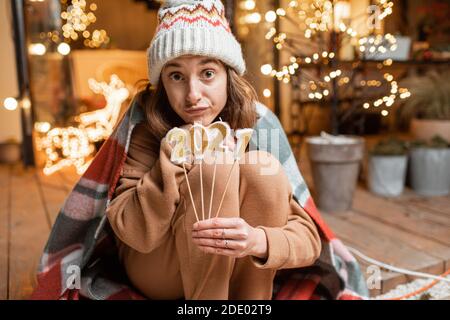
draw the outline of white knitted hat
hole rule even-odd
[[[154,37],[147,51],[150,83],[155,86],[158,82],[162,68],[169,61],[183,55],[198,55],[216,58],[234,68],[240,75],[244,74],[246,68],[240,45],[232,33],[225,17],[224,6],[220,0],[167,0],[158,11],[158,20],[159,24]]]

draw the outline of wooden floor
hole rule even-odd
[[[20,165],[8,166],[0,165],[0,299],[25,299],[31,294],[35,281],[35,275],[39,259],[49,235],[51,227],[66,196],[70,191],[76,180],[77,176],[73,170],[66,170],[54,174],[50,176],[46,176],[39,170],[30,169],[26,170]]]
[[[416,195],[410,190],[406,190],[400,198],[389,200],[372,195],[361,184],[356,191],[352,210],[344,213],[336,214],[324,214],[324,218],[345,244],[349,245],[361,251],[368,256],[399,267],[439,274],[450,267],[450,197],[423,198]],[[50,229],[65,198],[75,183],[77,176],[72,169],[67,169],[49,176],[43,175],[40,170],[25,170],[19,165],[10,166],[0,165],[0,299],[26,299],[30,294],[35,283],[35,272],[39,258],[49,234]],[[387,291],[399,284],[413,279],[394,273],[382,272],[383,279],[380,289],[370,291],[373,296]],[[313,188],[307,161],[300,160],[299,165],[309,185]],[[368,264],[361,263],[364,273]]]
[[[401,268],[440,275],[450,268],[450,196],[428,197],[420,196],[407,187],[400,197],[392,198],[380,197],[369,192],[364,181],[367,176],[368,153],[379,140],[387,137],[377,136],[365,136],[366,151],[359,178],[358,185],[353,198],[352,209],[342,213],[321,213],[324,219],[342,242],[347,245],[376,260]],[[372,297],[388,292],[398,285],[414,280],[417,278],[381,269],[382,280],[379,288],[369,290]],[[307,184],[314,197],[314,185],[307,153],[307,148],[303,146],[297,154],[298,165]],[[369,264],[355,256],[359,262],[366,279],[374,274],[368,269]],[[409,140],[409,136],[400,136],[401,139]]]

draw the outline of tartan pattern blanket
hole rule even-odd
[[[40,261],[37,273],[37,284],[30,299],[145,299],[130,284],[119,261],[112,231],[106,219],[105,211],[112,198],[126,158],[132,130],[140,122],[144,120],[144,114],[139,105],[133,101],[110,137],[102,146],[89,167],[79,180],[65,201],[54,224]],[[327,225],[322,218],[301,175],[286,135],[277,117],[264,105],[257,103],[258,120],[254,128],[254,134],[250,143],[250,148],[270,152],[278,158],[289,178],[296,200],[312,218],[320,231],[322,242],[322,252],[315,264],[305,268],[279,270],[274,281],[273,299],[363,299],[368,296],[368,290],[357,261]],[[273,139],[274,133],[277,139]]]

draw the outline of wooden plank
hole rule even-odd
[[[448,216],[444,214],[439,213],[426,207],[415,204],[410,202],[404,203],[394,202],[405,208],[405,210],[409,216],[413,216],[415,219],[419,219],[425,222],[432,224],[438,224],[450,228],[450,215]]]
[[[404,192],[399,197],[383,198],[384,199],[405,207],[409,215],[410,213],[426,221],[434,222],[450,228],[450,214],[445,211],[450,211],[450,197],[424,197],[417,194],[409,188],[405,188]]]
[[[10,299],[27,299],[31,293],[36,282],[36,273],[39,260],[50,231],[47,221],[45,210],[40,195],[34,170],[28,170],[24,169],[20,166],[15,166],[12,171],[11,182],[11,238],[10,261],[10,282],[9,287]]]
[[[425,238],[397,228],[391,225],[386,224],[363,215],[361,215],[356,212],[349,211],[338,215],[337,218],[345,221],[352,225],[353,228],[369,227],[372,233],[373,233],[380,237],[389,237],[398,243],[398,246],[407,246],[443,261],[446,266],[450,261],[450,246],[443,245],[427,238]]]
[[[380,275],[381,277],[381,281],[379,287],[369,288],[369,297],[375,297],[385,293],[390,290],[384,291],[388,288],[387,283],[389,286],[402,284],[406,282],[406,278],[393,272],[387,271],[381,269]],[[367,281],[369,276],[373,276],[373,272],[369,273],[370,264],[362,260],[358,260],[360,267],[365,279]],[[346,241],[343,241],[345,245],[350,245],[356,248],[357,246]]]
[[[417,207],[423,208],[430,212],[444,216],[450,218],[450,196],[445,196],[429,197],[421,196],[417,194],[412,190],[406,187],[402,195],[398,197],[391,199],[397,202],[403,204],[407,203]]]
[[[9,206],[10,176],[10,171],[9,166],[4,165],[0,165],[0,300],[4,300],[8,299],[8,278],[9,270],[8,272],[9,262],[8,257],[9,235],[8,229],[9,221]]]
[[[340,239],[346,243],[370,257],[388,264],[412,270],[440,274],[444,268],[444,260],[422,251],[422,249],[408,243],[408,237],[414,241],[423,241],[420,237],[410,235],[406,232],[401,233],[395,228],[391,226],[385,226],[381,223],[373,219],[365,217],[359,217],[358,213],[351,212],[343,214],[323,214],[324,218],[330,225]],[[387,292],[396,286],[409,280],[407,276],[391,272],[383,272],[381,293]],[[435,243],[428,241],[421,245],[434,247]],[[439,246],[441,252],[436,254],[444,253],[449,254],[445,250],[445,246]],[[366,271],[367,263],[360,264],[363,266],[363,272],[367,278]]]
[[[367,191],[357,187],[353,201],[353,210],[377,220],[394,226],[398,229],[407,231],[414,234],[430,239],[445,245],[450,245],[450,228],[446,227],[434,222],[426,221],[410,213],[406,208],[400,205],[375,196]]]
[[[63,180],[59,174],[55,173],[51,175],[45,175],[41,170],[37,169],[36,174],[38,185],[41,196],[44,200],[44,208],[45,208],[49,226],[53,225],[59,212],[62,207],[67,196],[69,192]]]
[[[421,252],[423,252],[430,256],[432,256],[444,262],[444,266],[450,262],[450,246],[447,246],[430,239],[415,235],[387,224],[359,214],[354,212],[350,212],[345,219],[350,223],[354,225],[356,228],[360,226],[366,226],[380,237],[389,237],[398,243],[398,246],[407,246]],[[396,250],[395,246],[392,250]],[[412,270],[418,270],[417,268]]]

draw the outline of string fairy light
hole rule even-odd
[[[398,84],[395,80],[393,75],[389,73],[385,73],[383,76],[384,80],[389,86],[389,94],[375,100],[372,104],[373,108],[380,108],[383,104],[387,108],[393,106],[397,98],[405,99],[411,96],[411,94],[407,88],[399,88]],[[363,86],[381,86],[381,81],[375,80],[370,80],[360,84]],[[381,110],[381,116],[385,116],[389,115],[389,111],[385,109]],[[367,102],[363,104],[363,109],[370,109],[370,104]]]
[[[388,51],[396,51],[398,46],[396,38],[390,34],[380,35],[360,38],[358,42],[359,44],[359,51],[367,57],[365,58],[376,55],[378,53],[384,54]],[[385,65],[392,64],[392,60],[390,60],[390,63],[386,61]]]
[[[311,40],[316,40],[320,44],[323,39],[323,33],[330,32],[337,32],[341,41],[347,41],[359,51],[362,57],[371,58],[397,49],[397,40],[392,34],[364,36],[358,33],[359,28],[354,23],[356,19],[351,20],[350,3],[346,1],[330,0],[315,0],[307,2],[295,1],[289,1],[287,5],[260,12],[255,1],[241,1],[240,7],[244,12],[244,17],[258,15],[258,19],[250,19],[252,24],[262,22],[269,26],[264,38],[272,42],[277,50],[291,52],[289,63],[283,65],[278,69],[269,63],[261,65],[261,73],[266,76],[274,78],[287,85],[296,77],[313,82],[315,86],[307,86],[310,92],[305,92],[305,97],[310,100],[318,100],[327,99],[336,88],[332,86],[336,80],[337,88],[351,85],[352,77],[336,67],[325,72],[325,68],[321,68],[322,75],[314,75],[303,68],[302,65],[325,65],[333,66],[332,61],[337,56],[337,52],[326,50],[316,50],[308,54],[302,54],[306,43],[311,44]],[[400,91],[392,75],[386,78],[362,80],[361,87],[371,87],[380,88],[385,87],[390,90],[389,95],[363,102],[364,109],[384,107],[388,108],[394,104],[397,98],[406,99],[411,95],[405,87]],[[379,21],[383,20],[393,12],[393,1],[385,0],[375,0],[370,9],[376,11]],[[285,32],[280,29],[285,23],[280,23],[278,29],[275,23],[277,19],[283,19],[286,23],[290,23],[298,29],[298,33]],[[377,65],[378,70],[392,65],[392,59],[387,59]],[[247,19],[240,19],[240,23],[245,24]],[[384,109],[383,116],[390,113]],[[267,92],[263,92],[263,96],[267,97]],[[366,17],[362,17],[366,23]]]
[[[66,6],[66,10],[61,12],[61,17],[65,22],[62,28],[62,36],[69,41],[76,41],[82,38],[84,46],[92,48],[98,48],[109,43],[110,39],[106,31],[102,29],[100,30],[95,29],[89,32],[88,27],[97,21],[97,18],[94,13],[98,8],[96,4],[92,3],[87,7],[87,0],[60,0],[62,5]]]

